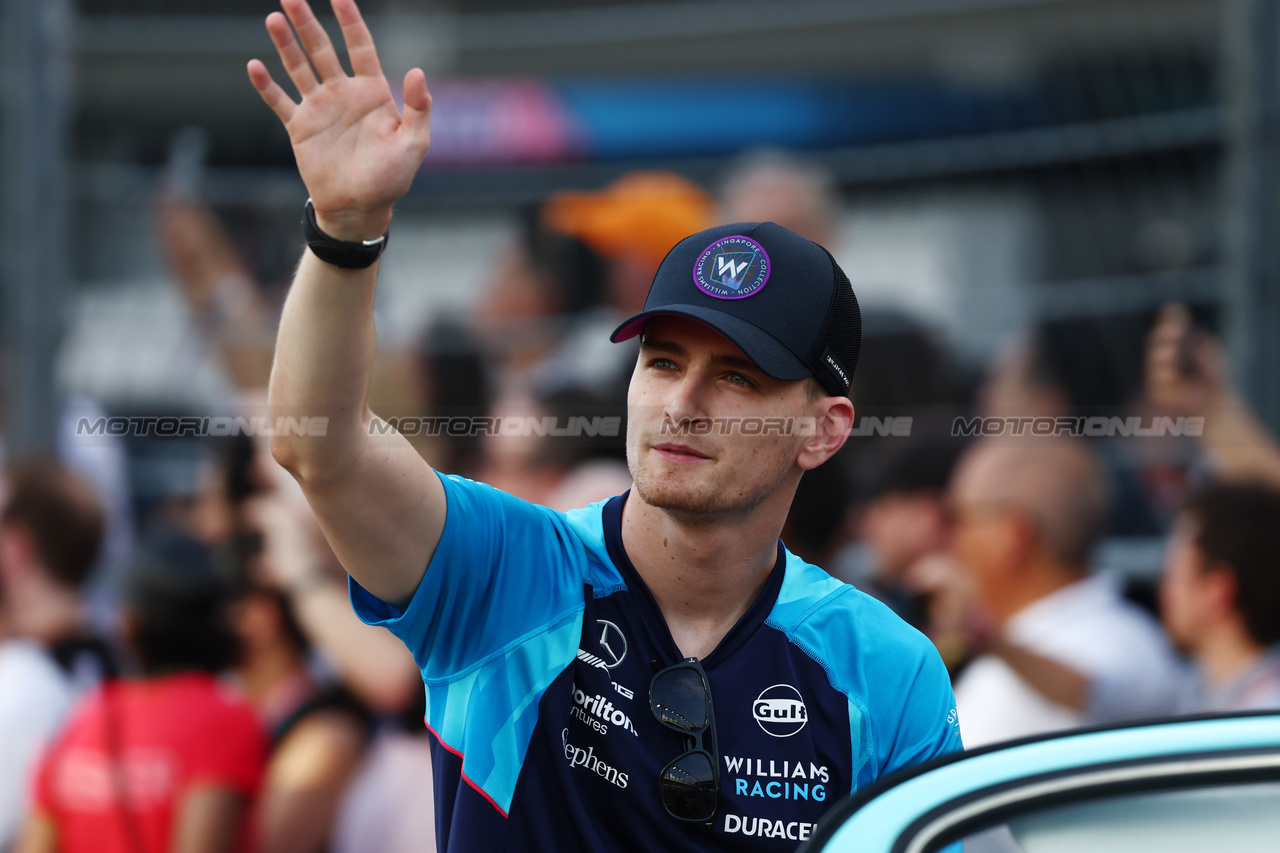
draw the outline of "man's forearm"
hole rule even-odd
[[[1201,443],[1222,476],[1231,479],[1261,479],[1280,485],[1280,445],[1247,405],[1237,394],[1229,393],[1207,414]]]
[[[1075,711],[1087,711],[1090,683],[1089,678],[1075,669],[1052,658],[1038,654],[1000,637],[991,644],[989,651],[1001,659],[1021,678],[1036,691],[1049,700]]]
[[[344,270],[320,260],[308,250],[304,253],[282,312],[270,382],[269,401],[272,417],[329,417],[324,435],[278,436],[272,442],[272,453],[281,464],[303,480],[317,483],[357,455],[367,434],[367,400],[375,353],[373,305],[378,264],[363,270]]]

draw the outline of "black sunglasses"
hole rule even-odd
[[[667,813],[678,820],[694,822],[710,822],[715,816],[719,791],[719,772],[713,709],[709,684],[705,672],[696,658],[689,658],[655,673],[651,681],[649,693],[650,709],[656,719],[665,726],[684,735],[686,751],[666,765],[659,777],[660,796]],[[710,751],[703,746],[703,735],[709,733]]]

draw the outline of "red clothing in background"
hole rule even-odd
[[[253,800],[260,786],[267,753],[267,740],[252,708],[207,673],[185,673],[155,679],[114,681],[87,696],[43,759],[35,777],[35,810],[48,816],[57,826],[60,853],[164,853],[169,850],[178,806],[187,792],[196,787],[217,786],[241,792],[246,798],[236,850],[251,850]],[[134,819],[125,820],[125,802]]]

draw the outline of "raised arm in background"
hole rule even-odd
[[[336,671],[345,686],[374,711],[399,715],[422,691],[421,675],[409,649],[389,631],[362,623],[352,609],[344,577],[296,485],[278,468],[272,466],[273,487],[267,494],[251,501],[248,509],[254,523],[263,534],[266,551],[263,563],[270,581],[289,596],[296,618],[311,644]]]
[[[343,269],[323,261],[306,250],[283,309],[269,388],[271,416],[329,416],[324,436],[273,438],[272,456],[298,480],[329,541],[346,570],[371,593],[387,601],[406,601],[416,588],[441,536],[445,517],[445,495],[437,476],[401,435],[370,432],[376,418],[367,402],[375,349],[373,303],[378,264],[362,270]],[[373,40],[353,0],[332,0],[355,76],[345,74],[333,45],[305,0],[280,0],[286,15],[272,13],[265,24],[288,74],[302,97],[294,102],[257,58],[248,64],[249,79],[288,131],[300,173],[313,202],[319,228],[338,241],[374,240],[388,230],[394,202],[407,192],[429,146],[430,97],[423,72],[415,67],[406,74],[403,85],[404,110],[398,109],[379,63]]]
[[[1148,398],[1158,405],[1186,414],[1206,417],[1200,444],[1215,466],[1219,475],[1226,479],[1261,479],[1280,486],[1280,444],[1230,384],[1221,347],[1214,338],[1193,328],[1188,310],[1182,304],[1169,304],[1162,308],[1148,339],[1146,357],[1146,389]]]
[[[271,349],[274,323],[250,273],[213,210],[199,200],[166,193],[158,201],[156,215],[157,234],[169,264],[198,326],[220,358],[230,379],[241,393],[260,393],[266,384],[271,362]]]

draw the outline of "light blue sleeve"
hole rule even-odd
[[[898,710],[895,715],[886,708],[880,712],[877,732],[880,742],[878,751],[882,759],[880,773],[884,774],[963,750],[954,695],[945,666],[933,645],[920,634],[909,654],[902,657],[903,668],[914,672],[897,699]]]
[[[585,606],[584,583],[588,572],[586,551],[560,513],[519,499],[491,487],[459,477],[440,475],[448,503],[443,534],[418,589],[403,611],[379,599],[351,579],[350,592],[354,610],[365,623],[387,627],[408,646],[427,680],[446,680],[475,667],[549,628]]]

